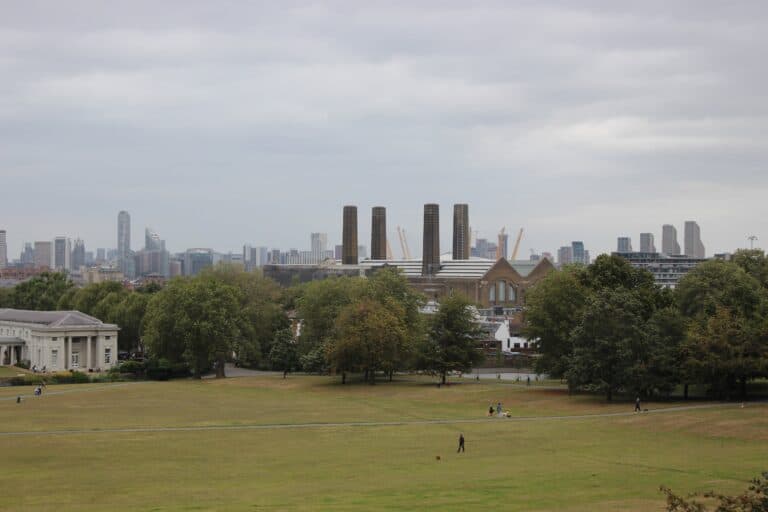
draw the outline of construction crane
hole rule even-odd
[[[502,227],[498,235],[498,242],[496,252],[496,260],[503,258],[503,249],[505,246],[505,231],[506,227]]]
[[[394,260],[393,255],[391,247],[389,240],[387,240],[386,245],[387,256],[387,260]]]
[[[523,228],[520,228],[510,259],[513,261],[516,260],[520,244],[523,234]]]
[[[406,239],[405,231],[399,226],[396,227],[402,252],[404,260],[410,260],[411,256],[407,242],[407,237]]]

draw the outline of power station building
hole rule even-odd
[[[335,276],[368,276],[383,268],[396,268],[403,274],[412,286],[430,299],[438,301],[442,297],[456,292],[461,293],[482,307],[521,308],[524,304],[527,290],[555,268],[547,257],[537,261],[512,261],[502,258],[496,260],[469,257],[469,231],[468,206],[464,204],[454,205],[452,253],[441,256],[439,235],[440,229],[439,204],[425,204],[424,209],[423,254],[421,259],[399,260],[386,260],[386,210],[382,207],[374,207],[372,219],[372,247],[377,248],[372,259],[357,261],[357,207],[345,205],[343,216],[343,235],[342,262],[327,262],[317,265],[284,265],[270,264],[264,266],[264,275],[273,279],[285,286]]]

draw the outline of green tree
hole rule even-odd
[[[299,358],[296,344],[291,331],[288,327],[277,332],[276,337],[269,354],[269,360],[273,370],[283,371],[283,378],[286,378],[288,372],[294,371],[299,366]]]
[[[389,364],[390,379],[394,370],[410,366],[415,355],[415,346],[424,336],[424,325],[423,316],[419,310],[425,300],[423,295],[415,291],[402,273],[395,268],[382,268],[367,280],[363,295],[381,304],[391,313],[402,320],[402,325],[405,330],[405,336],[401,337],[396,354],[397,358]]]
[[[760,314],[764,299],[759,283],[739,266],[733,263],[717,260],[711,260],[700,264],[681,279],[675,291],[678,305],[682,314],[689,319],[704,324],[707,319],[715,314],[718,308],[724,307],[745,318],[752,318]]]
[[[439,309],[433,316],[427,337],[417,345],[417,363],[418,367],[440,376],[442,385],[446,383],[446,379],[448,371],[467,371],[482,360],[482,355],[477,347],[477,340],[482,333],[475,321],[474,314],[471,302],[464,296],[457,294],[452,294],[441,301]]]
[[[748,380],[765,375],[768,364],[768,348],[765,322],[757,323],[749,321],[725,307],[719,307],[713,316],[709,317],[705,324],[695,323],[691,324],[689,335],[685,345],[687,357],[686,366],[691,374],[698,377],[699,381],[709,384],[715,392],[729,400],[738,385],[743,399],[746,394],[746,387]]]
[[[59,302],[59,309],[73,309],[96,317],[102,320],[106,320],[105,315],[109,313],[110,306],[121,301],[123,297],[131,293],[124,288],[122,284],[117,282],[102,282],[104,283],[92,284],[76,290],[73,294],[64,296]],[[100,302],[111,295],[109,303],[100,306]]]
[[[138,293],[134,292],[126,295],[119,303],[115,304],[108,315],[109,321],[116,324],[120,327],[120,331],[118,340],[120,350],[135,350],[139,348],[141,344],[142,328],[148,304],[151,299],[152,295],[147,293]]]
[[[325,370],[317,365],[324,363],[326,351],[325,345],[334,332],[336,319],[343,308],[359,299],[363,294],[366,284],[363,278],[340,277],[311,282],[299,287],[299,296],[295,299],[302,324],[298,347],[304,370],[310,372],[317,372]]]
[[[175,279],[150,300],[145,319],[144,336],[147,347],[153,357],[167,359],[172,362],[182,360],[188,363],[194,375],[199,378],[215,361],[218,377],[224,377],[224,364],[227,356],[240,341],[247,318],[242,314],[240,292],[236,287],[203,277],[191,279]]]
[[[65,273],[54,272],[45,272],[15,286],[11,295],[13,307],[17,309],[38,310],[56,310],[60,299],[67,293],[67,291],[73,288],[73,284]]]
[[[684,358],[683,371],[687,378],[706,385],[719,396],[730,398],[739,386],[742,396],[746,394],[746,383],[753,378],[768,375],[768,341],[766,319],[766,291],[755,278],[737,263],[715,260],[700,264],[680,281],[676,291],[677,299],[681,311],[688,321],[687,337],[681,348]],[[760,260],[759,256],[752,252],[744,255],[743,265],[755,272],[753,263]]]
[[[249,366],[257,366],[262,361],[268,363],[272,346],[278,332],[289,327],[289,321],[281,304],[282,292],[276,282],[263,277],[257,273],[247,272],[233,265],[220,265],[214,268],[203,271],[199,277],[205,280],[214,280],[238,289],[241,303],[242,314],[248,319],[243,328],[243,335],[235,348],[238,360],[242,364]]]
[[[663,308],[656,310],[646,325],[647,342],[640,364],[644,366],[642,373],[637,376],[637,381],[641,384],[637,387],[643,395],[650,395],[656,392],[668,394],[681,382],[685,384],[685,395],[687,399],[687,383],[690,379],[684,371],[684,356],[682,345],[686,337],[686,322],[676,307],[668,306]]]
[[[584,269],[579,266],[567,267],[559,272],[552,272],[527,293],[525,318],[526,322],[524,334],[527,339],[534,342],[541,357],[536,362],[536,371],[549,374],[554,377],[563,377],[568,369],[573,352],[571,333],[577,326],[589,295],[589,289],[585,286],[582,276]]]
[[[571,389],[579,387],[604,392],[608,401],[612,400],[613,394],[623,388],[639,392],[644,378],[642,368],[648,364],[641,358],[648,353],[642,313],[643,304],[634,291],[604,289],[589,299],[578,326],[573,331],[574,354],[572,362],[566,374]]]
[[[757,249],[740,249],[733,254],[732,262],[738,266],[760,283],[763,288],[768,288],[768,260],[763,250]]]
[[[13,292],[12,288],[0,288],[0,308],[14,308],[13,299]]]
[[[394,303],[386,306],[377,301],[365,298],[349,305],[342,310],[337,318],[334,337],[326,346],[328,363],[333,368],[342,373],[342,381],[346,382],[346,372],[360,370],[364,372],[369,382],[374,383],[376,372],[382,370],[386,372],[392,372],[400,360],[399,352],[405,344],[408,333],[402,308],[395,308]]]

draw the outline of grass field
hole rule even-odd
[[[417,379],[376,385],[342,386],[330,378],[263,376],[220,380],[49,386],[43,397],[14,402],[21,388],[0,388],[0,449],[4,466],[0,510],[29,511],[111,510],[152,511],[201,510],[240,511],[267,510],[473,510],[482,506],[504,510],[566,510],[570,511],[663,510],[660,483],[683,493],[714,488],[731,492],[744,490],[747,480],[768,468],[768,405],[754,404],[654,413],[659,409],[681,404],[644,404],[653,412],[637,415],[570,417],[631,412],[630,403],[607,404],[594,396],[569,396],[561,389],[528,388],[501,382],[468,382],[441,388]],[[485,418],[488,405],[500,401],[518,418]],[[459,431],[465,434],[467,453],[455,454]]]

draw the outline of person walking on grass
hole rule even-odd
[[[635,403],[635,407],[634,412],[636,413],[638,412],[642,412],[640,400],[640,397],[638,396],[637,395]]]
[[[457,451],[457,453],[466,451],[465,450],[465,440],[463,434],[464,433],[460,433],[459,439],[459,443]]]

